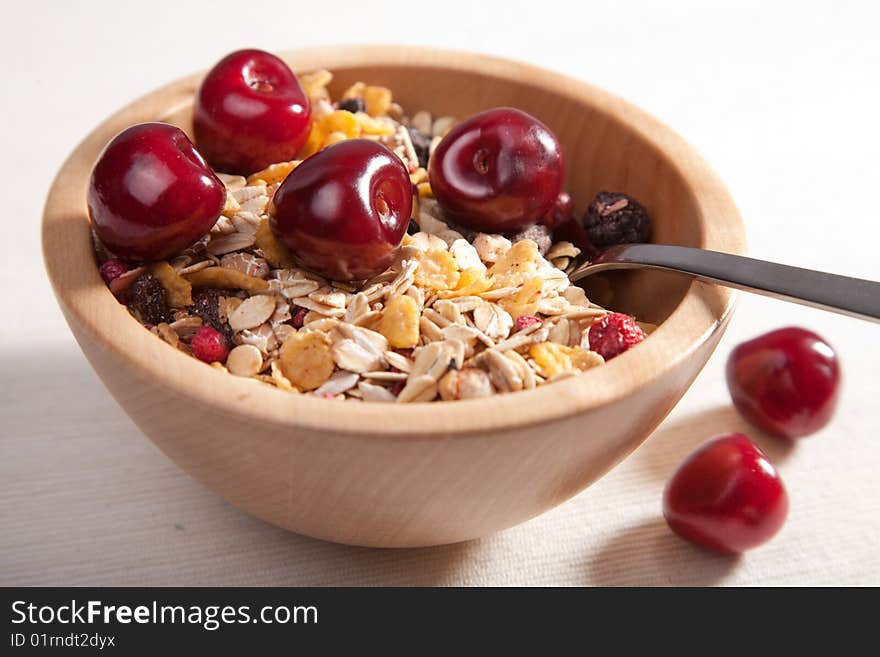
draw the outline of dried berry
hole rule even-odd
[[[229,352],[226,340],[222,334],[210,326],[203,326],[198,329],[191,342],[191,352],[193,356],[207,363],[220,362],[225,362]]]
[[[623,193],[611,193],[602,191],[598,194],[588,208],[583,220],[584,227],[592,244],[601,249],[613,245],[629,243],[641,243],[650,241],[652,230],[650,219],[644,207],[632,198]]]
[[[231,291],[214,288],[198,288],[192,292],[193,304],[188,310],[192,313],[200,317],[205,324],[222,333],[227,340],[231,341],[233,336],[232,330],[220,317],[219,301],[221,297],[236,296]]]
[[[646,335],[631,316],[621,313],[609,313],[590,327],[588,335],[589,346],[590,350],[598,353],[607,361],[625,351],[644,340]]]
[[[157,325],[163,322],[172,322],[171,313],[167,302],[165,289],[157,279],[148,273],[144,273],[134,281],[127,291],[127,302],[130,308],[137,312],[143,322],[148,324]]]
[[[339,102],[338,109],[353,113],[365,111],[366,107],[364,100],[358,97],[352,97]]]
[[[550,229],[545,225],[538,223],[527,226],[521,231],[513,235],[508,235],[509,240],[513,243],[528,239],[536,243],[538,247],[538,251],[543,255],[547,252],[552,244],[552,238]]]
[[[432,137],[423,133],[414,127],[408,127],[410,138],[418,159],[419,167],[427,168]]]
[[[109,285],[114,280],[129,270],[128,265],[120,259],[116,258],[113,258],[103,263],[100,268],[101,276],[105,283]]]
[[[533,315],[521,315],[516,319],[515,326],[515,331],[519,331],[536,324],[541,324],[542,320],[538,317]]]
[[[309,312],[306,308],[294,305],[291,309],[295,309],[291,319],[286,322],[297,329],[302,328],[306,314]]]

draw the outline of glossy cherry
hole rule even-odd
[[[701,446],[684,461],[666,486],[663,502],[664,515],[671,529],[684,538],[698,545],[724,553],[739,553],[760,545],[776,534],[784,522],[788,511],[788,497],[779,474],[758,447],[744,434],[735,433],[718,437]]]
[[[432,191],[443,209],[455,223],[471,229],[502,233],[512,233],[540,220],[550,211],[562,188],[564,172],[563,156],[560,144],[548,127],[530,115],[512,108],[497,108],[477,114],[453,128],[439,143],[429,163],[429,174]]]
[[[837,403],[841,374],[836,353],[828,343],[816,334],[798,327],[789,327],[767,333],[737,346],[729,356],[726,369],[727,383],[734,404],[747,420],[768,433],[793,440],[814,433],[826,425],[832,417]]]
[[[204,155],[216,170],[229,173],[250,174],[273,163],[292,160],[306,140],[310,129],[310,103],[295,75],[280,58],[260,50],[251,49],[238,51],[226,56],[207,74],[196,95],[194,118],[195,141]]]
[[[305,160],[284,181],[275,194],[271,227],[278,238],[304,266],[331,279],[340,281],[365,279],[380,273],[392,263],[408,226],[412,210],[412,186],[406,167],[398,157],[382,145],[366,139],[352,139],[336,143]]]
[[[209,231],[218,218],[226,199],[225,187],[182,131],[176,127],[161,123],[143,123],[124,130],[105,147],[93,169],[90,179],[87,198],[89,211],[94,229],[105,246],[117,256],[132,260],[156,260],[172,255],[187,247]]]

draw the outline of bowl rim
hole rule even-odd
[[[78,145],[62,165],[48,193],[43,216],[42,235],[44,262],[54,291],[68,321],[82,329],[89,338],[128,362],[142,379],[155,382],[202,409],[293,429],[302,428],[325,432],[390,437],[464,436],[481,432],[521,428],[565,418],[622,400],[675,368],[726,325],[737,295],[731,289],[693,281],[672,313],[645,342],[598,368],[531,390],[451,403],[425,402],[408,404],[348,402],[286,392],[258,381],[233,376],[186,355],[143,329],[102,282],[97,267],[82,267],[83,262],[95,262],[84,195],[93,162],[107,141],[125,127],[142,121],[160,120],[190,102],[204,71],[178,79],[137,99],[103,121]],[[358,45],[313,47],[278,53],[297,71],[365,66],[428,67],[485,74],[515,82],[525,80],[532,86],[583,101],[625,125],[650,143],[691,189],[701,220],[701,247],[731,253],[745,252],[744,226],[733,199],[716,174],[684,140],[657,119],[623,99],[579,79],[519,61],[463,51],[410,46]],[[83,229],[65,239],[60,223],[84,220]],[[425,412],[434,410],[428,423]]]

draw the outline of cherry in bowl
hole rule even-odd
[[[190,245],[211,229],[221,212],[226,200],[225,186],[213,172],[188,138],[179,128],[163,123],[145,123],[130,127],[111,140],[99,157],[91,173],[87,196],[88,208],[94,230],[104,245],[118,257],[138,261],[146,261],[164,258],[179,252]]]
[[[723,553],[740,553],[764,543],[777,533],[783,524],[788,512],[788,496],[779,474],[760,449],[745,434],[735,433],[718,437],[701,446],[682,463],[667,485],[663,500],[663,513],[671,529],[685,539],[703,547]]]
[[[296,76],[282,59],[261,50],[250,49],[230,53],[212,68],[197,91],[194,114],[194,130],[198,147],[216,170],[246,175],[258,171],[273,163],[292,160],[306,140],[310,129],[310,103]]]
[[[798,327],[788,327],[769,332],[737,346],[730,354],[726,368],[727,383],[733,402],[742,415],[753,424],[768,433],[790,439],[796,439],[815,433],[830,421],[837,404],[841,375],[838,359],[834,349],[817,334]]]
[[[289,174],[275,194],[270,226],[277,237],[303,266],[333,280],[342,281],[366,279],[383,272],[394,260],[410,220],[413,201],[413,189],[406,166],[395,154],[380,144],[367,139],[351,139],[336,143],[308,158]]]
[[[476,230],[503,233],[514,233],[545,218],[559,198],[563,182],[564,164],[561,146],[552,131],[535,117],[516,109],[503,107],[482,112],[457,125],[441,140],[429,162],[429,175],[432,191],[443,209],[455,223]]]

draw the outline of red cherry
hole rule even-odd
[[[561,192],[557,196],[550,208],[541,219],[540,222],[552,231],[558,227],[574,219],[574,207],[572,197],[566,192]]]
[[[92,171],[88,192],[88,207],[94,229],[105,246],[117,256],[135,260],[158,260],[174,254],[190,245],[211,229],[225,204],[225,186],[207,165],[192,143],[180,129],[164,123],[145,123],[128,128],[115,137],[104,149]]]
[[[444,210],[457,224],[476,230],[504,233],[514,233],[543,218],[553,205],[562,188],[564,169],[562,150],[558,140],[548,127],[532,116],[513,108],[496,108],[476,115],[453,128],[439,143],[429,163],[429,174],[432,191]]]
[[[698,545],[724,553],[739,553],[760,545],[777,533],[786,518],[788,507],[788,497],[778,473],[759,448],[745,435],[736,433],[718,437],[701,446],[682,463],[667,485],[663,498],[664,515],[671,529],[684,538]]]
[[[782,437],[794,439],[812,434],[826,425],[833,415],[837,401],[841,374],[836,353],[830,345],[815,333],[796,327],[789,327],[770,332],[737,346],[729,356],[726,369],[727,384],[735,406],[746,419],[766,432]]]
[[[406,167],[400,159],[384,146],[366,139],[352,139],[339,142],[308,158],[287,177],[275,194],[271,227],[278,238],[304,266],[334,280],[360,280],[379,274],[392,264],[409,222],[412,210],[412,186]]]
[[[281,59],[267,52],[252,49],[238,51],[226,56],[207,74],[196,95],[194,118],[196,142],[210,163],[218,170],[230,173],[250,174],[273,163],[292,160],[309,135],[310,103],[295,75]]]

